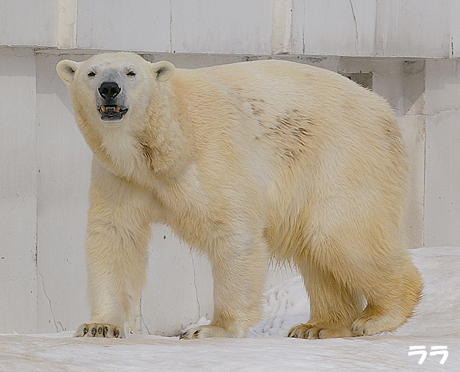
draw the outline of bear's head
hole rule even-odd
[[[169,62],[164,61],[156,63],[150,63],[135,53],[121,53],[110,53],[96,55],[83,62],[64,60],[58,63],[57,70],[60,77],[68,86],[76,116],[82,120],[112,125],[121,123],[134,114],[145,115],[148,105],[152,104],[152,93],[161,91],[160,85],[170,79],[175,71],[174,65]]]

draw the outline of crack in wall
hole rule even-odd
[[[149,329],[144,319],[143,314],[142,315],[143,310],[142,297],[140,300],[140,318],[143,328],[144,326],[146,330],[149,335],[153,335],[152,334]],[[143,333],[142,331],[141,329],[141,333]]]
[[[143,316],[141,314],[141,321],[144,328],[145,326],[145,330],[146,329],[148,334],[151,335],[152,335],[152,334],[144,320]]]
[[[196,282],[196,274],[195,263],[193,255],[193,254],[190,250],[191,262],[192,260],[193,276],[193,282],[195,290],[197,304],[198,310],[198,317],[201,317],[201,306],[199,301],[198,290]]]
[[[306,16],[306,6],[304,1],[303,4],[303,17],[302,34],[302,50],[304,55],[305,55],[306,47],[305,33],[306,28],[305,24]]]
[[[50,312],[55,326],[57,332],[61,332],[66,330],[63,326],[61,322],[57,321],[56,320],[53,309],[51,300],[46,291],[44,278],[42,274],[39,271],[38,273],[42,280],[43,292],[49,303]],[[61,328],[61,330],[59,330],[58,324]]]
[[[169,1],[170,15],[170,19],[169,32],[170,52],[173,53],[174,53],[173,46],[172,27],[173,18],[172,11],[172,0]]]
[[[434,118],[440,115],[447,113],[456,113],[460,112],[460,107],[457,107],[453,106],[453,107],[442,109],[437,110],[430,113],[424,113],[425,117],[430,118]]]
[[[356,15],[355,14],[353,5],[352,0],[349,0],[350,5],[353,18],[354,22],[355,30],[355,43],[356,48],[358,48],[359,42],[359,37],[357,23]]]

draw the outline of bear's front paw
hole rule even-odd
[[[230,333],[224,329],[216,326],[204,325],[206,326],[201,326],[187,330],[180,334],[179,337],[181,339],[197,339],[215,337],[233,337]]]
[[[289,331],[287,336],[293,338],[316,339],[336,338],[341,337],[348,337],[352,336],[351,329],[344,326],[330,325],[318,324],[304,323],[298,325],[294,327]]]
[[[126,336],[122,328],[110,324],[96,323],[85,323],[80,326],[75,333],[73,337],[94,337],[115,338],[125,338]]]

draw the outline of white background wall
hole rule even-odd
[[[293,0],[293,53],[312,55],[335,55],[381,57],[434,57],[444,58],[452,55],[451,40],[454,35],[452,27],[457,20],[455,13],[458,1],[452,0],[438,0],[434,1],[420,0],[385,0],[381,1],[357,0],[342,1],[332,0],[317,1],[313,0]]]
[[[425,180],[426,184],[425,199],[424,243],[429,246],[458,246],[460,241],[460,64],[458,60],[428,60],[426,64],[426,101],[431,103],[426,108],[426,167]]]
[[[37,251],[36,247],[37,229],[37,162],[36,158],[37,148],[37,129],[35,120],[36,104],[35,66],[33,50],[28,49],[9,49],[1,51],[0,60],[0,176],[0,330],[19,329],[28,332],[35,330],[37,311],[29,311],[36,308],[37,285],[36,272]]]
[[[298,0],[134,0],[130,1],[50,0],[0,0],[0,332],[51,332],[74,329],[89,316],[86,301],[86,273],[83,243],[86,226],[87,200],[91,154],[74,122],[67,89],[55,73],[55,63],[64,58],[82,60],[101,50],[130,50],[142,52],[148,60],[168,59],[180,67],[190,68],[262,58],[282,58],[315,65],[343,73],[373,73],[373,90],[388,99],[398,117],[411,158],[411,191],[404,231],[411,246],[460,246],[460,116],[460,78],[459,74],[460,2],[453,0],[336,0],[332,1]],[[159,334],[174,334],[182,327],[212,313],[212,277],[206,259],[188,251],[165,226],[154,226],[152,235],[147,285],[132,329]],[[270,277],[269,284],[274,284],[293,274],[287,269]]]

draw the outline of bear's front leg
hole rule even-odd
[[[81,325],[75,333],[76,337],[125,337],[124,327],[129,318],[132,304],[139,302],[142,288],[145,281],[145,274],[147,258],[147,247],[150,234],[150,227],[152,208],[151,195],[145,190],[111,174],[99,164],[97,160],[93,160],[92,176],[89,197],[90,207],[88,215],[88,226],[86,244],[86,251],[89,300],[91,308],[91,317],[89,321]]]
[[[182,339],[190,339],[216,337],[245,337],[249,327],[253,326],[261,318],[261,300],[263,288],[265,282],[268,263],[268,247],[262,235],[262,229],[256,232],[241,228],[228,239],[223,239],[213,246],[208,255],[212,265],[214,285],[214,314],[210,325],[193,328],[186,331],[178,336]],[[251,226],[251,221],[246,224]]]

